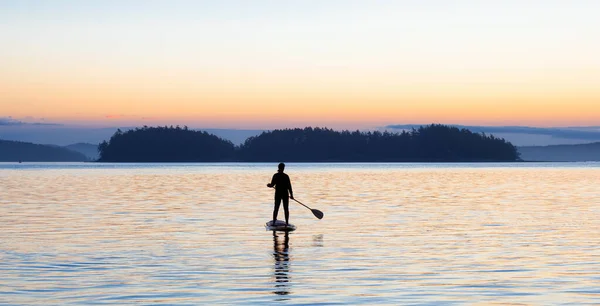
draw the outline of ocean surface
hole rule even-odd
[[[209,305],[213,304],[314,305],[394,305],[531,304],[535,305],[600,304],[600,163],[436,164],[287,164],[286,173],[290,174],[296,198],[312,208],[322,210],[326,216],[320,221],[301,205],[290,201],[291,221],[299,228],[290,234],[267,232],[264,225],[272,215],[273,190],[266,187],[278,164],[112,164],[90,163],[0,163],[0,305]]]

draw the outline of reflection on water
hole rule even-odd
[[[313,238],[313,246],[318,247],[323,247],[324,245],[323,238],[323,234],[319,234],[317,235],[313,235],[312,240]]]
[[[289,232],[279,232],[273,231],[273,243],[274,241],[273,249],[274,267],[275,289],[273,293],[284,296],[290,294],[290,267],[289,244]],[[277,299],[281,301],[288,299]]]
[[[273,193],[265,185],[274,172],[275,164],[28,164],[0,165],[0,305],[87,305],[100,304],[226,305],[291,304],[405,305],[410,304],[600,304],[600,190],[600,164],[333,164],[288,164],[286,169],[294,184],[295,196],[302,202],[325,213],[325,218],[319,221],[305,208],[290,202],[290,221],[299,228],[289,235],[264,231],[264,224],[271,219]]]

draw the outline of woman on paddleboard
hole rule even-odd
[[[285,216],[286,226],[289,225],[289,198],[294,199],[293,194],[292,187],[290,179],[288,175],[284,173],[285,164],[281,162],[278,166],[278,172],[274,174],[270,183],[266,187],[275,188],[274,206],[273,217],[273,225],[276,222],[280,204],[283,200],[283,205]],[[289,196],[287,195],[289,190]]]

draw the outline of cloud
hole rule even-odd
[[[157,117],[142,117],[133,115],[123,114],[109,114],[104,116],[106,120],[107,119],[122,119],[141,120],[156,120],[159,118]]]
[[[138,116],[131,115],[125,114],[108,114],[104,116],[106,117],[104,118],[109,119],[138,119]]]
[[[47,119],[43,118],[39,118],[37,119],[33,117],[29,116],[25,117],[26,121],[17,120],[10,116],[6,117],[0,117],[0,126],[24,126],[28,125],[43,126],[62,126],[62,124],[55,123],[42,122]],[[38,121],[43,121],[41,122],[27,122],[30,121],[35,121],[33,120]]]
[[[9,125],[11,126],[16,125],[21,125],[25,124],[24,122],[17,120],[14,119],[10,116],[6,117],[0,117],[0,126],[4,126]]]
[[[116,119],[125,117],[125,115],[114,115],[108,114],[110,115],[106,115],[105,118],[110,119]]]
[[[34,123],[26,123],[26,124],[38,126],[62,126],[65,124],[55,123],[46,123],[40,122],[36,122]]]

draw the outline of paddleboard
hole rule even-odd
[[[288,224],[287,227],[285,221],[281,220],[276,220],[275,224],[274,225],[272,220],[265,224],[265,226],[267,230],[276,231],[294,231],[296,228],[296,226],[292,224]]]

